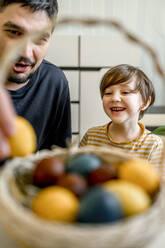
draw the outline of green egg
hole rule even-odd
[[[102,165],[102,161],[96,156],[92,154],[79,154],[70,159],[66,165],[67,171],[68,173],[72,172],[73,173],[82,174],[80,175],[87,177],[89,173],[98,168]]]

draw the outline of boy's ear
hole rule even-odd
[[[151,102],[151,97],[150,95],[147,101],[147,103],[143,103],[140,108],[140,110],[141,110],[145,111],[143,110],[147,109]]]

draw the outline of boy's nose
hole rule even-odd
[[[112,94],[111,99],[113,101],[120,101],[121,99],[120,93],[116,92]]]

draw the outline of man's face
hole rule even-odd
[[[23,35],[42,30],[43,29],[48,26],[49,27],[45,32],[39,41],[35,42],[31,40],[29,41],[24,49],[21,54],[16,64],[13,65],[9,73],[8,82],[11,83],[15,83],[19,84],[27,82],[31,75],[34,73],[41,63],[47,51],[49,43],[51,33],[52,29],[52,23],[51,19],[47,16],[46,12],[42,11],[33,12],[27,7],[23,7],[19,4],[11,4],[5,8],[0,14],[0,55],[8,45],[15,46],[19,40],[23,37]]]

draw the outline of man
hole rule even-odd
[[[15,109],[17,114],[22,116],[31,122],[37,135],[37,150],[48,149],[54,144],[65,148],[67,138],[71,139],[71,128],[70,105],[70,101],[68,83],[62,71],[54,65],[44,60],[44,57],[47,51],[49,45],[51,34],[54,28],[54,18],[56,17],[58,10],[57,0],[42,0],[38,1],[34,0],[5,0],[0,3],[0,38],[1,42],[0,47],[0,54],[9,45],[14,45],[25,35],[37,32],[43,28],[48,27],[45,31],[40,40],[36,41],[29,40],[16,63],[11,68],[5,86],[12,98]],[[11,115],[9,121],[10,133],[4,132],[3,117],[0,123],[1,130],[0,135],[3,135],[5,142],[5,135],[9,135],[13,133],[13,128],[12,120],[14,113],[7,99],[8,106],[7,109]],[[2,95],[7,98],[6,93],[1,89]],[[0,147],[0,156],[3,155],[3,149]],[[4,112],[1,117],[5,116]]]

